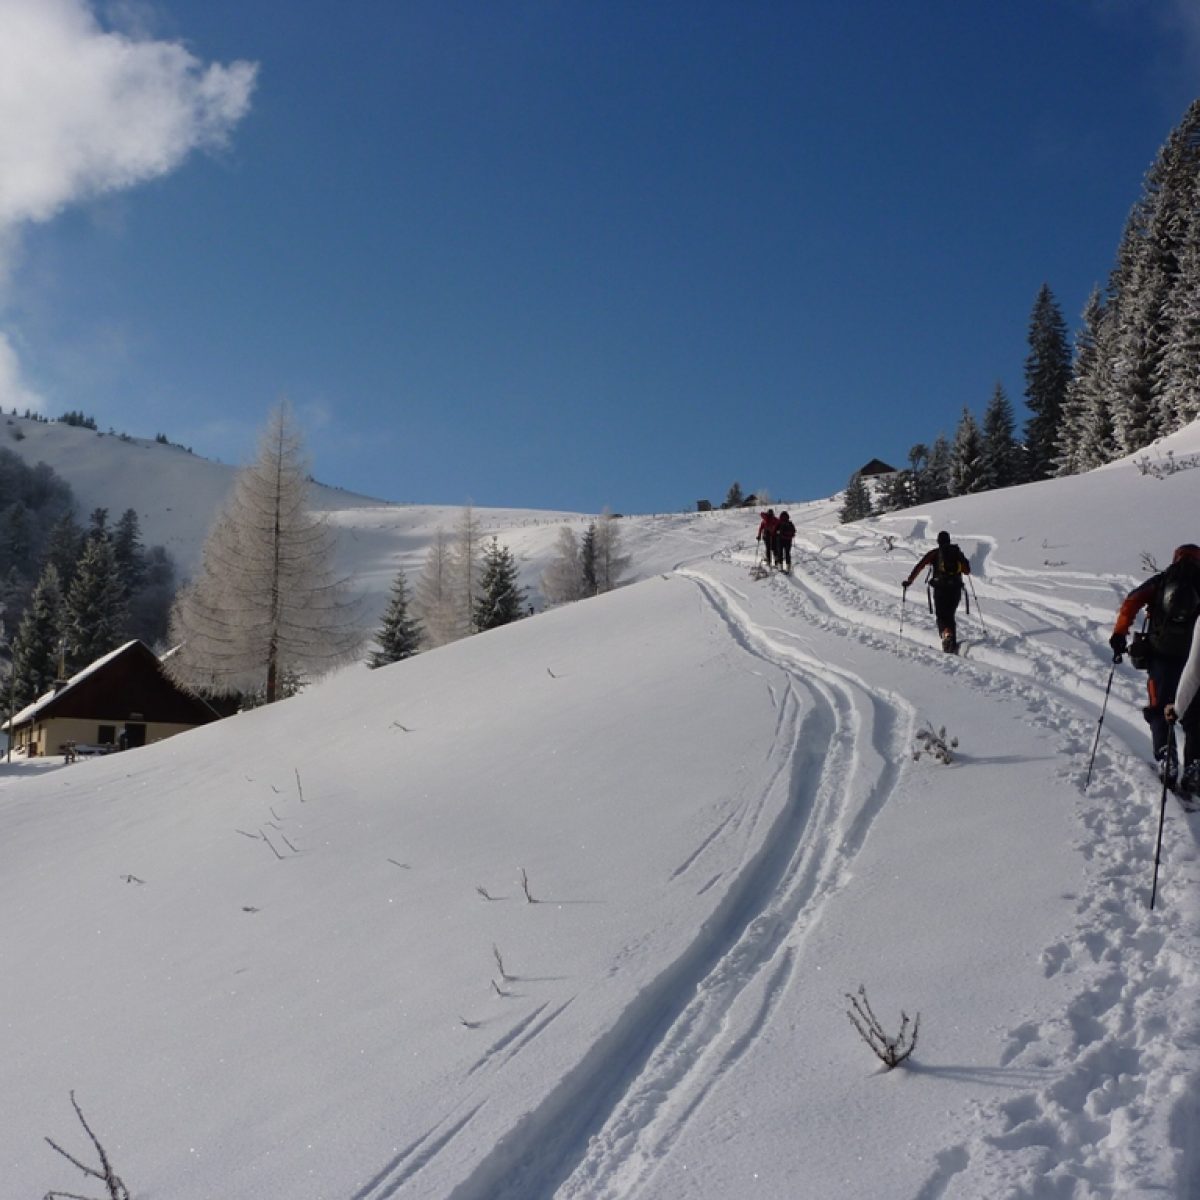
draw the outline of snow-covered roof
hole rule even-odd
[[[139,644],[138,639],[134,639],[95,660],[68,679],[62,687],[48,691],[14,715],[11,720],[12,728],[31,720],[43,709],[74,687],[100,670],[106,665],[127,651],[135,644]],[[10,729],[10,722],[5,722],[0,729]]]

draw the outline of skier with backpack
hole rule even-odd
[[[959,648],[955,614],[963,594],[963,577],[971,573],[969,562],[957,544],[951,542],[949,533],[944,530],[937,533],[937,545],[922,557],[901,585],[905,592],[922,570],[929,568],[927,585],[931,590],[931,607],[934,613],[941,639],[942,649],[948,653],[957,653]]]
[[[796,529],[787,511],[782,511],[779,516],[775,533],[775,547],[776,565],[789,574],[791,571],[791,548]]]
[[[769,508],[764,512],[760,514],[760,525],[755,539],[762,544],[765,564],[769,568],[776,559],[776,532],[779,520],[773,508]]]
[[[1121,605],[1109,643],[1118,664],[1128,652],[1134,665],[1148,671],[1148,703],[1142,712],[1150,728],[1153,750],[1160,778],[1167,786],[1193,793],[1200,793],[1200,706],[1192,703],[1199,666],[1191,670],[1184,696],[1179,696],[1181,682],[1193,648],[1193,634],[1200,612],[1200,546],[1185,543],[1174,550],[1171,565],[1129,593]],[[1182,780],[1169,725],[1177,717],[1185,736]],[[1148,616],[1145,634],[1135,635],[1131,654],[1127,636],[1138,614],[1144,607]]]

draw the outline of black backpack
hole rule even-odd
[[[1149,608],[1149,640],[1154,650],[1164,656],[1182,658],[1188,654],[1196,621],[1200,614],[1200,565],[1187,559],[1171,565],[1161,574]]]
[[[932,564],[930,581],[934,587],[962,587],[962,568],[966,562],[965,557],[957,544],[949,543],[944,546],[939,546]]]

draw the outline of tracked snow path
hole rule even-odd
[[[1164,846],[1169,880],[1157,913],[1147,911],[1149,873],[1158,814],[1158,788],[1146,764],[1148,739],[1140,715],[1144,679],[1125,667],[1114,673],[1105,640],[1125,585],[1078,575],[1049,562],[1044,570],[1017,570],[996,564],[988,538],[969,539],[987,624],[976,614],[961,621],[970,632],[966,658],[953,661],[928,645],[933,636],[920,602],[909,609],[910,622],[900,637],[894,587],[879,576],[900,576],[875,536],[824,530],[792,579],[776,577],[768,585],[789,596],[791,609],[833,630],[947,673],[990,703],[1006,697],[1024,704],[1029,722],[1054,736],[1062,765],[1056,773],[1076,791],[1076,846],[1096,884],[1076,907],[1073,924],[1040,950],[1045,977],[1068,986],[1060,1009],[1011,1027],[998,1066],[1040,1070],[1051,1065],[1050,1082],[989,1106],[963,1126],[963,1139],[943,1150],[916,1199],[999,1194],[1022,1198],[1188,1194],[1200,1181],[1200,1077],[1198,1073],[1200,963],[1171,950],[1196,919],[1198,818],[1186,818],[1171,804]],[[1083,784],[1106,680],[1115,677],[1091,786],[1085,794]],[[1145,1152],[1131,1155],[1131,1141]]]
[[[540,1197],[614,1198],[635,1194],[663,1158],[697,1106],[753,1043],[770,1018],[796,967],[805,933],[840,882],[895,781],[911,736],[912,712],[898,697],[882,695],[847,671],[829,667],[756,622],[747,611],[742,594],[715,569],[682,569],[728,626],[731,637],[751,658],[785,677],[776,775],[787,797],[759,852],[743,865],[718,908],[683,955],[638,996],[619,1021],[534,1113],[530,1113],[451,1195],[457,1200],[536,1200]],[[798,721],[800,692],[807,698],[807,717]]]

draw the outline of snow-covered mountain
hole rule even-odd
[[[1168,800],[1156,911],[1147,910],[1161,797],[1147,761],[1142,675],[1112,663],[1106,641],[1120,596],[1197,529],[1200,469],[1155,478],[1130,464],[841,527],[832,501],[796,506],[796,574],[752,581],[754,514],[690,514],[622,522],[641,582],[378,670],[352,669],[300,696],[134,752],[55,769],[17,762],[0,771],[0,1015],[3,1025],[0,1173],[11,1196],[98,1190],[42,1139],[95,1161],[68,1099],[71,1091],[135,1197],[309,1200],[610,1198],[1182,1198],[1200,1195],[1200,819]],[[902,609],[899,583],[938,528],[948,528],[971,559],[976,602],[962,619],[963,657],[943,656],[916,588]],[[845,1016],[860,983],[886,1030],[920,1012],[917,1052],[902,1069],[884,1074]],[[959,741],[949,766],[917,752],[927,724]],[[1110,671],[1112,687],[1090,788],[1083,782]],[[356,525],[365,557],[379,556],[390,532]],[[1179,461],[1200,449],[1195,428],[1169,439]]]
[[[113,520],[130,507],[137,512],[144,542],[166,546],[185,576],[194,570],[212,521],[231,490],[237,468],[194,455],[182,447],[55,422],[42,422],[13,415],[0,417],[0,442],[32,465],[42,460],[71,485],[83,517],[97,507],[107,508]],[[365,601],[365,611],[372,619],[382,610],[397,569],[404,568],[413,579],[438,528],[452,534],[462,507],[394,504],[316,483],[312,490],[313,508],[327,513],[339,532],[338,568],[350,576]],[[595,515],[495,508],[476,510],[485,536],[497,536],[516,555],[523,583],[537,601],[540,575],[551,555],[559,526],[568,521],[581,527]]]

